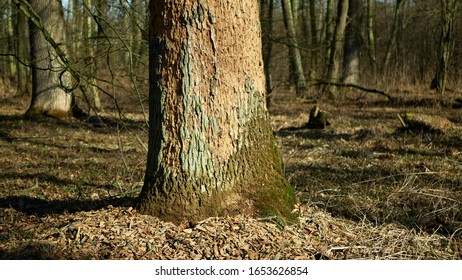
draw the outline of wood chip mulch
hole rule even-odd
[[[258,260],[265,259],[376,259],[445,259],[454,257],[454,249],[448,245],[446,250],[441,250],[441,243],[448,240],[436,234],[417,233],[413,230],[391,225],[380,227],[337,220],[322,211],[303,206],[298,209],[300,215],[298,224],[280,228],[275,224],[245,216],[210,218],[200,222],[192,227],[164,222],[155,217],[142,215],[130,207],[117,207],[109,206],[104,209],[66,214],[53,214],[41,217],[27,215],[11,208],[0,209],[0,259],[132,259],[187,260],[209,259],[213,260],[234,259]]]

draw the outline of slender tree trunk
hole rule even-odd
[[[138,18],[139,10],[140,3],[136,0],[132,0],[131,10],[130,10],[132,14],[130,18],[133,22],[129,23],[131,28],[131,53],[132,57],[131,60],[133,64],[133,68],[136,69],[138,65],[138,62],[141,45],[141,33],[140,26],[138,22]]]
[[[35,24],[30,24],[30,37],[32,68],[32,99],[31,104],[25,115],[27,116],[46,115],[58,118],[63,118],[72,116],[72,94],[64,92],[63,87],[70,87],[71,83],[70,76],[66,71],[54,48],[48,42],[45,38],[44,34],[37,28]],[[30,0],[30,5],[35,12],[39,17],[44,27],[57,44],[65,42],[65,36],[63,10],[60,1],[56,0]],[[65,51],[66,46],[61,44],[61,50]]]
[[[317,79],[316,75],[318,66],[319,42],[318,30],[317,19],[316,4],[315,0],[309,0],[310,21],[311,35],[311,48],[312,46],[311,55],[311,71],[310,71],[312,80],[313,79]]]
[[[373,73],[375,77],[376,74],[376,64],[377,66],[376,57],[375,37],[374,24],[374,5],[373,0],[367,0],[367,18],[368,40],[368,51],[371,64],[374,70]]]
[[[22,62],[29,62],[28,48],[29,44],[28,29],[27,19],[19,10],[16,14],[17,22],[16,26],[17,42],[17,54],[19,58]],[[29,93],[28,87],[29,81],[29,68],[18,61],[17,66],[18,71],[17,72],[18,76],[17,77],[18,84],[17,85],[17,90],[19,95],[25,95]]]
[[[98,27],[97,30],[97,36],[96,53],[97,57],[95,57],[95,76],[106,74],[103,71],[109,67],[108,46],[110,43],[106,33],[107,25],[103,19],[107,18],[108,11],[109,9],[107,0],[97,0],[96,9],[96,22]]]
[[[102,107],[98,91],[96,85],[96,60],[95,53],[94,34],[92,10],[93,5],[92,0],[84,0],[84,5],[86,14],[84,24],[85,44],[86,54],[88,61],[88,86],[86,87],[90,105],[93,109],[97,111],[101,111]]]
[[[296,36],[298,39],[297,33],[298,35],[299,27],[299,0],[289,0],[291,1],[292,15],[293,19],[293,23],[295,31]]]
[[[385,76],[388,73],[392,56],[392,52],[393,54],[396,50],[396,45],[400,28],[400,19],[402,18],[403,8],[405,1],[403,0],[396,0],[395,13],[390,38],[387,47],[382,68],[382,71]]]
[[[440,0],[441,2],[442,28],[440,37],[439,54],[439,59],[435,77],[432,82],[431,89],[434,89],[441,94],[445,93],[447,77],[451,59],[454,51],[455,39],[453,35],[454,31],[454,21],[456,17],[458,6],[459,0]]]
[[[349,20],[345,32],[345,37],[343,63],[343,67],[342,82],[346,83],[355,84],[359,83],[360,63],[361,37],[361,30],[362,8],[363,10],[362,0],[349,0],[348,13],[348,18]]]
[[[261,7],[260,16],[262,28],[262,45],[264,68],[265,73],[266,89],[266,95],[267,93],[266,102],[267,108],[269,108],[271,104],[272,87],[271,74],[271,60],[273,53],[273,43],[272,39],[273,29],[273,22],[274,0],[261,0]]]
[[[14,31],[14,25],[13,21],[14,17],[14,11],[12,3],[12,0],[8,0],[7,7],[7,21],[8,43],[8,52],[12,54],[16,54],[15,41],[16,37]],[[17,75],[17,63],[14,57],[12,55],[9,59],[9,71],[10,77],[11,79],[15,79]]]
[[[326,7],[326,12],[324,24],[324,32],[325,36],[324,41],[325,41],[324,66],[326,72],[325,73],[327,77],[327,72],[329,68],[331,50],[333,42],[333,31],[335,27],[333,23],[332,15],[333,11],[333,0],[327,0]]]
[[[80,10],[81,4],[80,6],[79,0],[69,0],[67,1],[72,1],[73,5],[72,16],[73,21],[72,28],[72,54],[75,58],[76,57],[80,56],[80,50],[82,49],[83,27],[83,15]]]
[[[257,211],[264,215],[289,215],[294,198],[292,189],[281,176],[281,163],[269,123],[265,102],[265,89],[258,10],[258,2],[251,0],[220,1],[210,0],[151,0],[150,8],[152,17],[150,47],[150,112],[149,145],[145,182],[139,199],[141,212],[151,214],[172,222],[197,221],[210,216]]]
[[[347,20],[348,7],[349,1],[347,0],[339,0],[338,5],[337,16],[335,29],[333,37],[333,42],[331,47],[328,71],[327,78],[328,82],[338,82],[338,78],[340,65],[341,55],[343,44],[345,31]],[[334,88],[329,88],[329,91],[334,91]]]
[[[296,90],[297,94],[301,94],[307,87],[307,83],[304,74],[302,61],[296,35],[292,14],[292,8],[290,0],[281,0],[283,9],[284,20],[289,50],[289,55],[291,70],[291,80],[295,81]]]

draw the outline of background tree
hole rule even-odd
[[[397,45],[397,41],[400,34],[401,27],[400,22],[402,25],[403,9],[405,1],[403,0],[396,0],[393,24],[392,23],[391,34],[387,46],[385,53],[384,60],[382,68],[384,74],[388,74],[393,53],[394,54],[398,50]]]
[[[344,83],[355,84],[359,83],[360,63],[361,37],[361,33],[363,9],[363,0],[349,0],[348,11],[348,20],[345,32],[344,48],[343,57],[343,69],[342,80]]]
[[[98,114],[93,96],[99,96],[102,108],[117,108],[117,116],[122,118],[131,110],[146,111],[148,106],[148,90],[147,3],[139,0],[70,0],[64,2],[66,40],[60,42],[71,65],[80,75],[78,87],[73,93],[76,103],[90,114]],[[400,0],[362,0],[364,20],[358,27],[358,33],[366,35],[359,41],[366,52],[359,53],[359,72],[362,76],[359,83],[366,87],[381,88],[387,91],[417,87],[421,90],[428,90],[428,85],[436,76],[436,70],[442,62],[440,55],[442,47],[440,40],[443,28],[441,0],[404,1]],[[277,90],[283,85],[296,86],[295,69],[300,68],[308,88],[312,79],[316,83],[329,82],[328,71],[335,72],[329,62],[335,43],[340,43],[336,56],[337,74],[334,80],[340,80],[342,72],[347,71],[348,62],[342,65],[342,58],[347,57],[344,40],[332,40],[338,12],[338,1],[326,0],[289,0],[291,15],[298,20],[293,29],[292,38],[285,27],[283,1],[259,1],[267,6],[262,23],[265,67],[269,67],[267,79],[268,90]],[[31,83],[29,41],[26,20],[11,2],[16,0],[0,1],[0,92],[26,93]],[[447,66],[445,87],[458,88],[462,59],[461,28],[462,18],[455,17],[452,26],[452,54]],[[302,67],[293,67],[293,54],[299,52]],[[349,35],[349,23],[353,24],[353,18],[347,19],[346,40]],[[133,100],[140,104],[135,108],[131,105]],[[311,94],[316,96],[316,89],[310,89]],[[271,18],[268,10],[271,3],[272,7]]]
[[[26,12],[33,14],[36,22],[30,25],[30,38],[32,69],[32,101],[25,115],[31,117],[41,115],[45,115],[59,118],[63,118],[72,116],[72,95],[65,89],[71,87],[71,79],[70,75],[63,64],[62,57],[58,56],[58,51],[62,52],[66,52],[66,48],[63,44],[57,50],[58,44],[65,41],[64,18],[62,4],[56,0],[31,0],[30,5],[22,5],[22,9],[31,8]],[[52,46],[46,37],[51,38],[57,45]],[[18,5],[20,0],[16,0]]]
[[[294,21],[292,4],[291,0],[282,0],[282,7],[287,39],[287,43],[289,51],[290,67],[290,73],[289,75],[292,81],[295,85],[297,94],[302,94],[302,92],[307,86],[307,82],[305,78],[301,56],[297,38],[297,35],[295,27],[295,21]]]
[[[443,94],[446,88],[447,74],[451,60],[454,49],[455,39],[453,35],[454,31],[454,22],[457,12],[459,1],[453,0],[441,0],[441,12],[442,26],[440,38],[439,57],[435,78],[433,80],[431,86],[432,89],[436,89],[439,93]]]
[[[368,53],[370,58],[370,62],[372,66],[374,71],[373,70],[374,76],[376,73],[377,62],[376,59],[375,35],[374,26],[374,1],[372,0],[367,0],[367,23],[368,45]]]
[[[347,22],[349,0],[339,0],[338,2],[337,15],[335,29],[333,35],[330,53],[328,69],[327,76],[327,82],[332,83],[338,82],[339,78],[339,72],[341,57],[342,46],[343,46],[345,30]],[[333,92],[333,87],[328,90]]]
[[[140,197],[140,210],[144,213],[152,214],[174,222],[180,222],[184,220],[196,221],[212,215],[246,211],[288,216],[294,202],[293,190],[282,177],[281,161],[272,133],[265,107],[265,82],[262,59],[258,1],[250,0],[238,0],[231,3],[211,0],[203,1],[184,0],[180,2],[171,0],[151,0],[150,7],[152,17],[150,47],[150,106],[149,147],[145,180]]]
[[[273,40],[272,36],[273,28],[273,22],[274,0],[260,0],[260,20],[262,28],[262,33],[263,35],[262,40],[262,44],[263,60],[265,73],[266,89],[267,97],[266,99],[267,107],[269,107],[271,103],[272,86],[271,77],[271,59],[273,55]]]

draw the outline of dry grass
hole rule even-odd
[[[296,188],[300,199],[297,209],[299,223],[281,229],[272,223],[246,216],[211,218],[193,226],[168,224],[156,218],[142,215],[132,208],[135,198],[140,190],[144,170],[146,134],[141,114],[130,114],[130,122],[120,123],[110,111],[104,114],[104,122],[47,119],[31,121],[19,117],[27,106],[27,100],[2,95],[0,118],[0,257],[11,259],[460,259],[462,247],[461,235],[462,169],[461,110],[451,108],[452,95],[440,99],[427,94],[400,94],[400,102],[392,104],[374,95],[350,92],[332,102],[318,97],[317,105],[331,114],[332,125],[323,130],[297,129],[308,121],[309,110],[316,102],[297,99],[287,92],[276,92],[271,110],[272,122],[284,157],[286,175]],[[450,121],[453,127],[442,134],[398,130],[400,124],[396,114],[405,112],[427,114]]]

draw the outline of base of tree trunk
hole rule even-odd
[[[184,175],[159,174],[145,178],[145,183],[139,198],[138,208],[141,213],[152,215],[164,220],[177,224],[184,223],[196,223],[209,217],[224,216],[230,216],[241,214],[268,218],[275,221],[281,226],[296,221],[292,211],[297,200],[294,189],[283,176],[283,165],[278,148],[274,145],[274,140],[271,136],[269,139],[254,139],[253,144],[243,148],[232,157],[219,173],[223,179],[222,187],[212,186],[216,180],[211,180],[207,182],[203,179],[199,181],[180,178]],[[270,129],[268,125],[261,125],[262,130]],[[202,192],[206,189],[215,189],[211,192]]]
[[[54,118],[59,119],[65,119],[72,118],[73,114],[72,110],[66,110],[68,111],[54,109],[52,110],[43,110],[45,109],[31,107],[26,111],[25,116],[27,118],[35,118],[45,116]]]

